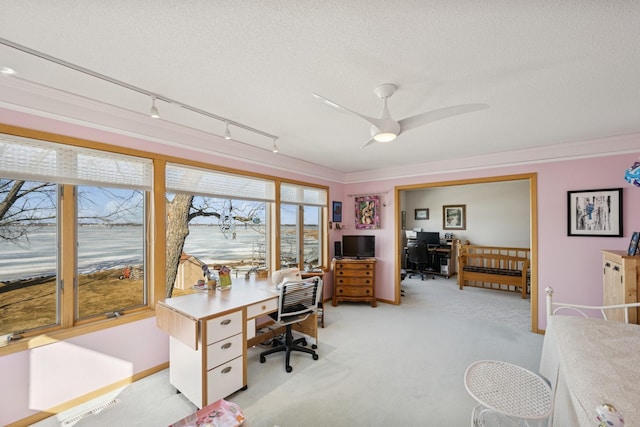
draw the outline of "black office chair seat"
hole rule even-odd
[[[432,251],[429,251],[426,242],[422,240],[416,240],[414,241],[409,241],[407,245],[408,259],[409,262],[414,268],[407,272],[407,277],[411,277],[414,275],[420,275],[421,279],[430,278],[435,279],[435,271],[432,266],[434,261]]]

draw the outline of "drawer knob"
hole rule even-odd
[[[221,372],[222,374],[226,374],[230,372],[232,369],[232,367],[228,366],[229,367],[225,367]]]
[[[225,350],[230,348],[232,345],[232,343],[225,343],[225,344],[221,346],[221,349]]]
[[[266,310],[267,306],[266,308],[266,305],[262,305],[261,308],[261,310]]]
[[[220,322],[220,324],[224,326],[229,325],[231,323],[231,319],[226,319]]]

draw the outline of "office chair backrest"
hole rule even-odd
[[[410,240],[407,244],[408,257],[410,262],[417,263],[429,263],[430,259],[427,248],[426,242],[422,240]]]
[[[299,268],[290,268],[278,270],[273,272],[272,277],[272,284],[277,287],[285,281],[295,281],[302,280],[301,272]]]
[[[313,277],[308,279],[290,282],[286,281],[281,285],[277,321],[283,324],[299,322],[306,319],[308,316],[317,311],[318,306],[322,293],[322,281],[320,277]]]

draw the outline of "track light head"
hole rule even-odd
[[[152,105],[150,111],[150,117],[156,119],[160,118],[160,115],[158,110],[155,104],[156,97],[155,96],[151,96],[152,100]]]
[[[224,139],[229,140],[231,140],[232,139],[229,128],[229,122],[227,121],[224,135]]]

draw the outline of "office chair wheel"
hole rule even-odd
[[[307,341],[303,339],[304,340],[300,341],[300,343],[302,346],[306,346],[308,345]]]
[[[314,354],[312,355],[313,359],[314,360],[318,360],[319,358],[320,357],[316,354]]]
[[[266,358],[265,357],[261,355],[260,358],[260,363],[264,363],[266,362]]]
[[[312,344],[311,346],[312,350],[313,348],[314,350],[318,348],[316,344]]]
[[[286,366],[285,368],[287,373],[290,373],[292,371],[292,367],[290,366]]]

